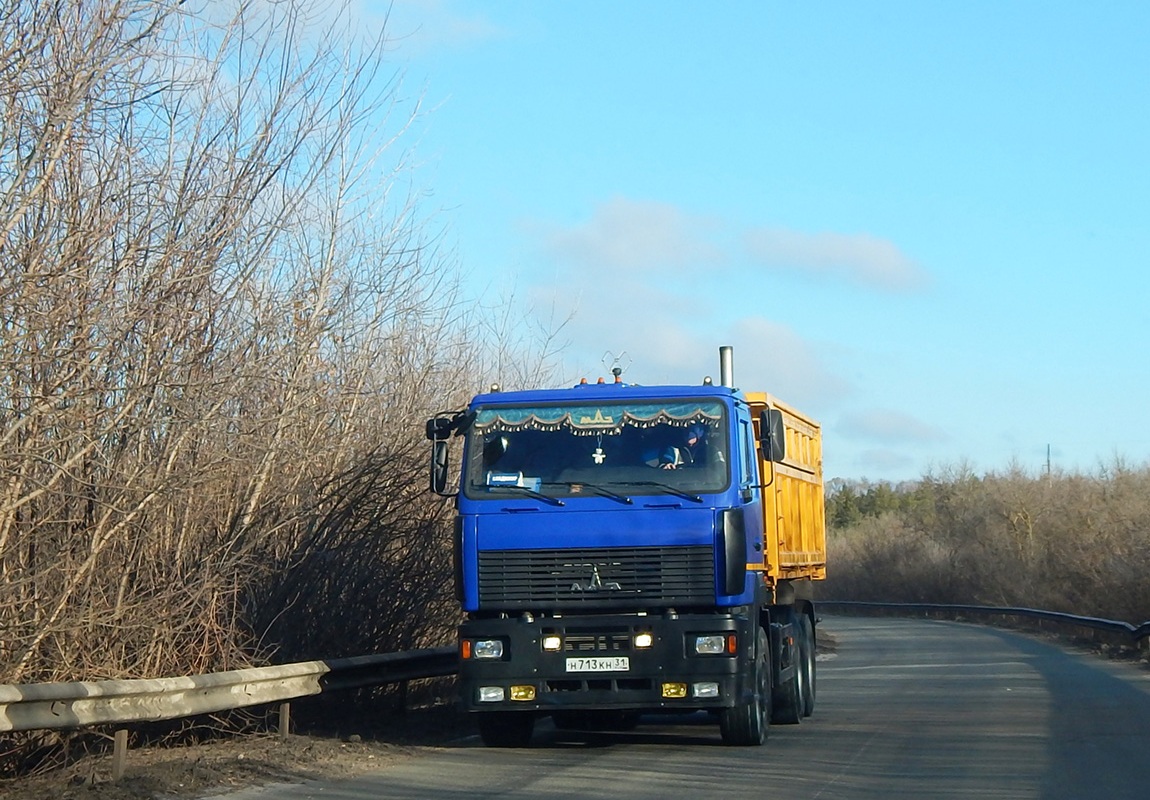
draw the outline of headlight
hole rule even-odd
[[[499,686],[484,686],[478,688],[478,702],[500,702],[504,700],[505,696],[505,691],[503,687]]]
[[[726,647],[726,635],[703,635],[695,637],[695,642],[694,649],[696,653],[704,655],[715,655],[724,654]]]
[[[472,657],[477,660],[495,660],[503,658],[504,650],[503,640],[495,640],[477,640],[473,642],[472,649]]]
[[[562,640],[560,636],[556,635],[545,635],[542,640],[542,647],[544,651],[551,652],[558,652],[562,646]]]
[[[634,645],[636,649],[650,649],[653,645],[653,635],[648,632],[642,632],[635,635],[634,640]]]

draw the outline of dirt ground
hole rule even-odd
[[[440,706],[366,720],[340,719],[342,730],[309,721],[307,733],[290,735],[284,742],[274,733],[242,735],[184,747],[142,747],[128,751],[124,779],[112,781],[112,751],[84,757],[69,766],[31,777],[0,781],[0,800],[152,800],[156,798],[199,798],[244,787],[275,782],[303,781],[314,778],[349,776],[371,771],[398,760],[416,757],[474,732],[470,720],[450,706]]]

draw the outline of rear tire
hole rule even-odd
[[[803,649],[801,662],[803,674],[802,686],[803,690],[802,700],[803,706],[803,717],[809,717],[813,713],[816,697],[816,663],[815,658],[816,644],[814,627],[808,614],[800,614],[800,628],[802,632]]]
[[[724,744],[736,746],[757,746],[765,743],[771,721],[771,663],[768,638],[764,630],[759,628],[756,637],[756,650],[753,672],[754,693],[750,701],[730,708],[721,709],[719,713],[720,731]]]
[[[535,718],[533,714],[526,712],[491,711],[478,713],[478,725],[481,739],[486,746],[491,747],[512,748],[527,747],[530,743],[533,734]]]

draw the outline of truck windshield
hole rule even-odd
[[[631,496],[666,495],[682,500],[701,502],[700,494],[723,491],[729,484],[727,428],[723,403],[711,400],[677,400],[668,402],[608,403],[589,405],[503,406],[479,408],[468,432],[468,454],[464,485],[467,496],[479,499],[506,495],[560,497],[601,496],[629,504]]]

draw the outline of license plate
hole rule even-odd
[[[629,671],[629,657],[574,657],[566,659],[566,672],[606,672]]]

